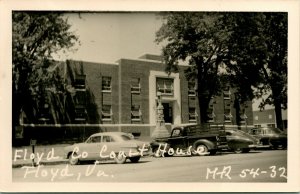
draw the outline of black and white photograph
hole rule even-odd
[[[45,191],[184,191],[299,191],[299,18],[299,2],[290,0],[284,6],[280,0],[255,4],[258,8],[254,10],[252,2],[246,7],[245,1],[237,1],[238,9],[226,2],[223,6],[215,2],[211,4],[191,3],[192,8],[187,9],[187,5],[180,6],[161,3],[150,9],[140,3],[133,2],[127,7],[116,7],[113,3],[106,7],[101,4],[85,5],[82,1],[76,6],[69,2],[63,7],[51,4],[19,6],[4,2],[2,19],[9,19],[2,39],[6,44],[1,49],[1,101],[1,120],[4,124],[1,148],[5,161],[2,166],[6,173],[2,174],[1,190],[16,191],[20,190]]]

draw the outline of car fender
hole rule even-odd
[[[153,150],[158,148],[161,147],[162,149],[166,147],[167,151],[170,147],[170,144],[166,142],[159,142],[153,141],[155,142],[151,142],[150,145],[152,149]]]
[[[216,144],[213,142],[209,140],[205,139],[201,139],[196,141],[193,143],[193,148],[195,148],[198,146],[196,145],[202,144],[206,145],[208,149],[209,150],[216,149]]]

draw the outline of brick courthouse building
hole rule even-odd
[[[155,127],[156,123],[157,92],[161,92],[162,99],[162,103],[164,107],[164,117],[166,125],[169,129],[174,125],[179,125],[191,123],[197,123],[199,120],[199,112],[194,82],[188,82],[185,77],[184,72],[186,66],[182,65],[179,69],[179,73],[172,73],[168,75],[164,72],[165,67],[161,62],[161,57],[154,55],[145,54],[138,59],[121,59],[115,64],[94,63],[77,61],[68,61],[68,75],[72,74],[75,78],[75,82],[83,84],[79,86],[69,81],[69,83],[77,90],[74,99],[77,99],[78,104],[75,117],[77,123],[99,124],[103,130],[110,131],[124,131],[141,133],[141,135],[149,136],[151,132]],[[236,110],[234,106],[234,92],[229,87],[223,91],[222,95],[212,99],[207,113],[212,123],[224,123],[230,125],[236,125]],[[239,113],[242,125],[253,125],[252,112],[252,101],[241,104]],[[80,88],[87,88],[92,94],[97,111],[96,112],[98,120],[91,120],[88,115],[89,110],[85,103],[85,90],[81,91]]]
[[[50,131],[48,134],[52,136],[56,134],[52,139],[60,139],[61,135],[66,137],[61,139],[69,139],[73,136],[85,138],[92,133],[99,131],[120,131],[138,133],[142,136],[150,136],[155,127],[156,123],[157,92],[161,92],[161,97],[164,108],[164,117],[167,129],[171,129],[175,125],[181,125],[199,122],[199,111],[196,93],[196,86],[194,82],[188,82],[185,77],[184,70],[188,67],[180,64],[178,73],[172,73],[169,75],[165,73],[165,66],[161,61],[161,56],[146,54],[137,59],[120,59],[117,63],[111,64],[86,62],[82,61],[69,61],[59,66],[59,71],[63,75],[67,88],[71,94],[67,101],[71,101],[72,106],[64,107],[70,118],[69,123],[58,123],[51,113],[51,102],[48,109],[42,109],[47,112],[43,114],[43,118],[39,118],[37,124],[32,124],[20,123],[26,128],[31,128],[27,136],[28,140],[32,136],[39,138],[40,129],[46,131],[46,129]],[[253,125],[252,106],[251,101],[239,105],[239,110],[237,114],[235,103],[235,92],[230,88],[225,88],[220,96],[212,98],[209,106],[208,115],[211,123],[224,123],[227,125],[237,125],[238,116],[240,121],[240,125]],[[35,135],[30,135],[34,132]]]

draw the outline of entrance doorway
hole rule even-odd
[[[173,124],[173,108],[171,103],[162,103],[162,104],[164,108],[164,111],[163,109],[165,123],[169,123]]]

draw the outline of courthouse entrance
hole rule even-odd
[[[173,108],[172,103],[162,103],[162,104],[164,108],[163,110],[165,123],[169,123],[173,124]]]

